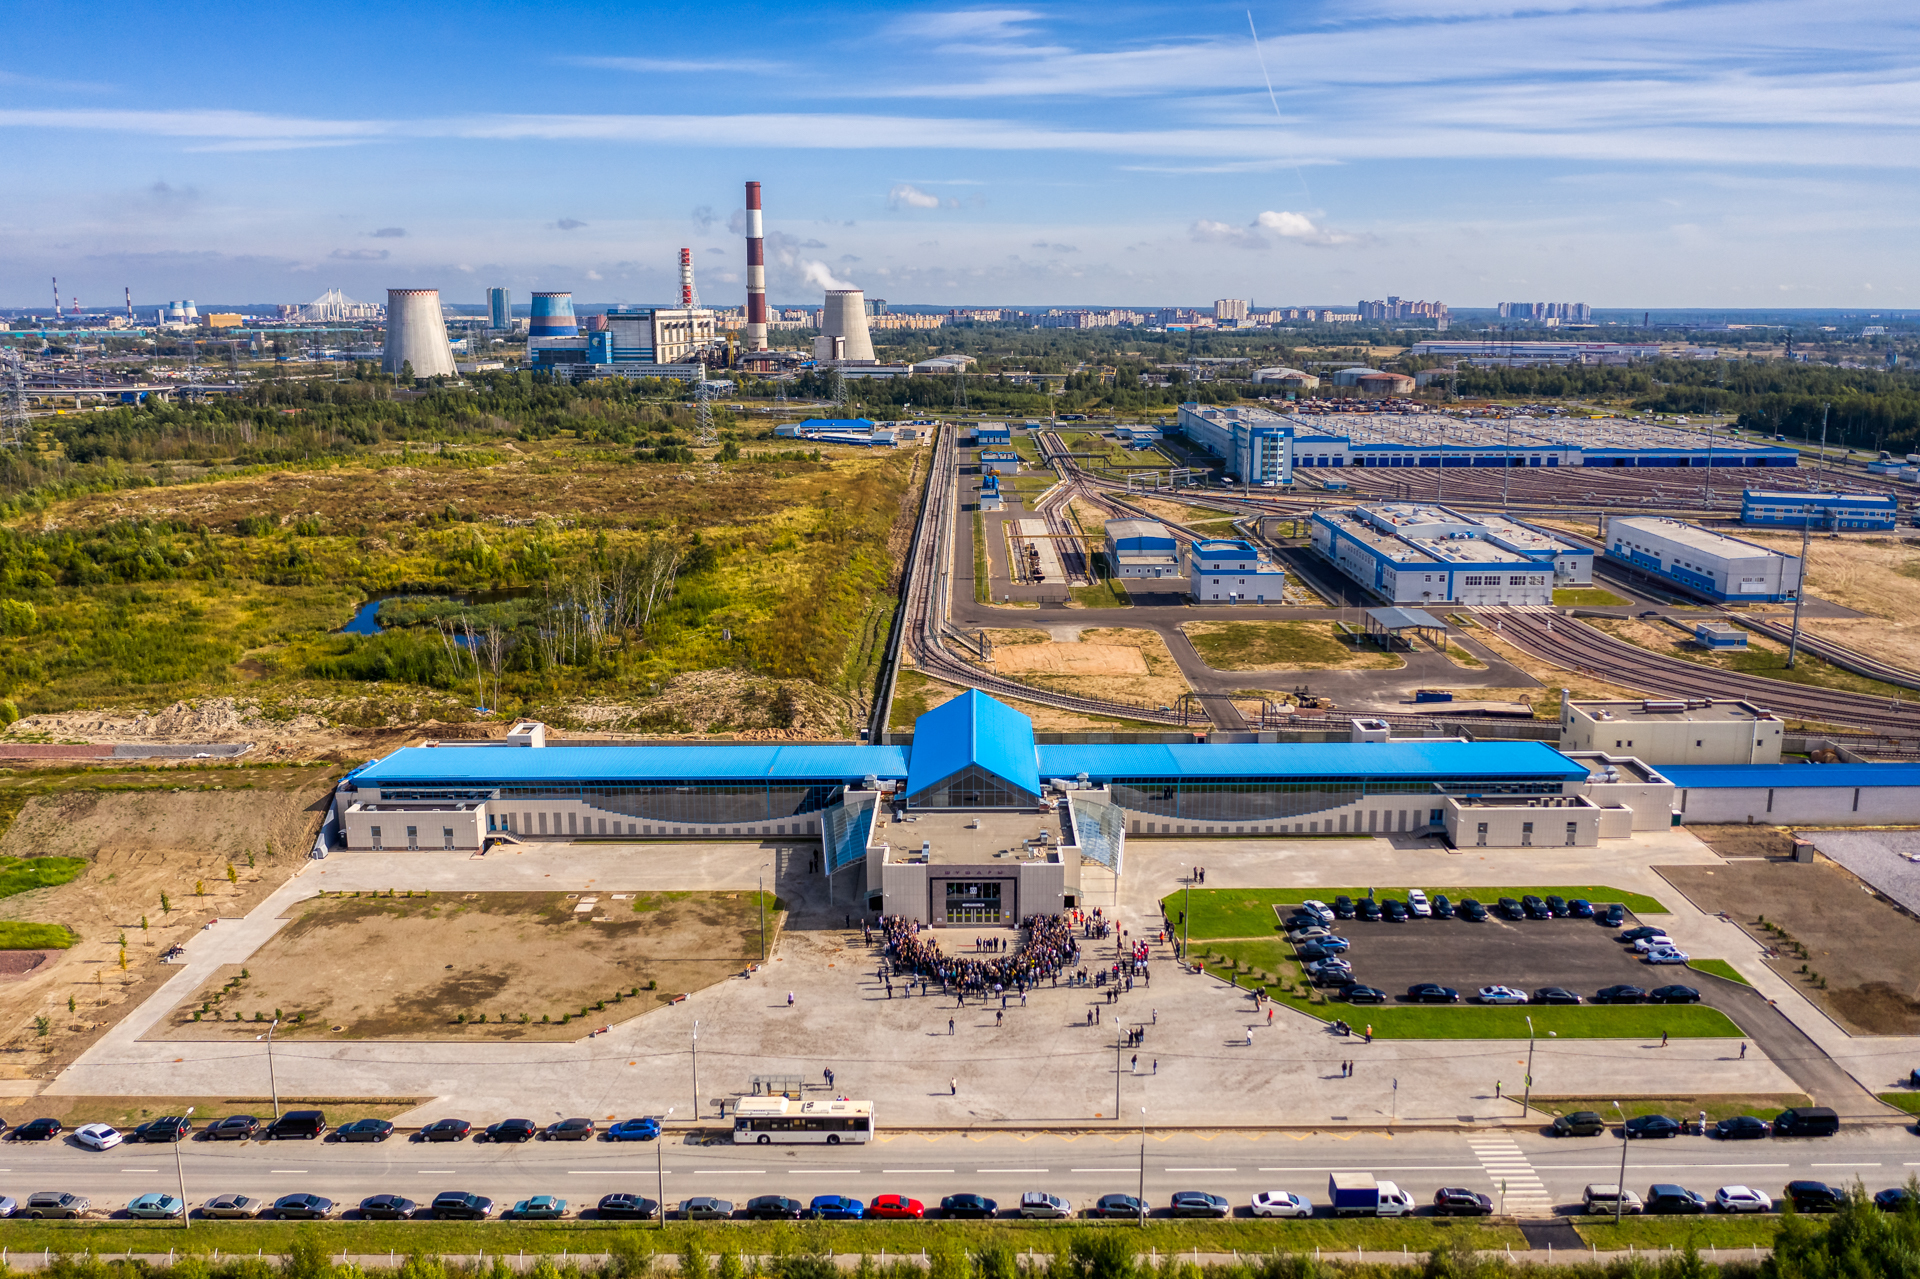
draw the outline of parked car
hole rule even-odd
[[[1643,956],[1657,950],[1677,949],[1674,942],[1666,934],[1663,933],[1637,939],[1631,943],[1635,953]]]
[[[1372,922],[1381,920],[1381,909],[1379,904],[1371,897],[1360,900],[1356,905],[1356,918],[1362,921]]]
[[[898,1194],[888,1194],[875,1197],[868,1205],[866,1217],[882,1219],[920,1219],[926,1215],[922,1201]]]
[[[1250,1206],[1251,1214],[1258,1217],[1307,1218],[1313,1216],[1313,1205],[1306,1197],[1284,1190],[1258,1192],[1253,1196]]]
[[[700,1196],[684,1200],[680,1207],[680,1216],[686,1220],[726,1220],[732,1217],[734,1206],[732,1202],[710,1196]]]
[[[1410,1002],[1421,1003],[1457,1003],[1459,999],[1458,990],[1434,983],[1416,983],[1408,988],[1406,999]]]
[[[545,1140],[564,1140],[571,1141],[590,1140],[594,1135],[596,1130],[594,1120],[586,1117],[574,1117],[557,1121],[547,1126],[542,1135]]]
[[[472,1124],[464,1119],[454,1118],[444,1118],[428,1125],[420,1130],[419,1137],[424,1142],[456,1142],[466,1139],[472,1131]]]
[[[200,1212],[201,1216],[210,1219],[250,1219],[256,1217],[265,1205],[263,1201],[244,1194],[231,1193],[215,1196],[204,1203]]]
[[[1658,987],[1648,991],[1647,1003],[1678,1004],[1691,1004],[1700,1002],[1699,990],[1688,986],[1675,984]]]
[[[1529,894],[1523,897],[1521,904],[1527,918],[1535,920],[1551,919],[1553,915],[1545,900],[1538,896]]]
[[[1558,1137],[1571,1136],[1594,1136],[1606,1132],[1607,1122],[1595,1111],[1581,1111],[1557,1116],[1550,1126],[1551,1134]]]
[[[1317,947],[1335,954],[1342,954],[1348,951],[1352,945],[1349,939],[1336,935],[1331,935],[1306,944]]]
[[[1624,1214],[1640,1214],[1645,1206],[1635,1193],[1612,1184],[1600,1183],[1590,1183],[1583,1191],[1583,1206],[1587,1215],[1611,1214],[1618,1212]]]
[[[252,1115],[232,1115],[212,1122],[201,1132],[205,1140],[251,1140],[260,1130],[259,1120]]]
[[[1022,1194],[1018,1213],[1021,1218],[1064,1218],[1073,1215],[1069,1201],[1044,1191],[1030,1191]]]
[[[778,1195],[765,1195],[750,1199],[745,1206],[745,1215],[750,1219],[761,1220],[784,1219],[790,1220],[802,1217],[806,1211],[806,1204],[796,1199]]]
[[[333,1209],[333,1201],[321,1196],[308,1193],[294,1193],[277,1198],[267,1215],[284,1220],[314,1220],[326,1218]]]
[[[1355,917],[1355,905],[1351,897],[1344,895],[1338,895],[1332,904],[1332,909],[1336,919],[1347,920]]]
[[[1522,903],[1511,897],[1500,897],[1496,905],[1497,912],[1506,919],[1515,921],[1525,919],[1526,911]]]
[[[163,1192],[147,1192],[130,1201],[126,1209],[127,1217],[135,1219],[170,1219],[181,1216],[184,1203],[174,1195]]]
[[[568,1208],[567,1200],[547,1195],[538,1195],[516,1202],[508,1215],[514,1218],[525,1220],[555,1220],[564,1218]]]
[[[661,1130],[659,1121],[651,1117],[637,1117],[619,1121],[606,1130],[607,1139],[618,1141],[627,1141],[631,1140],[648,1141],[659,1138]]]
[[[389,1120],[374,1118],[363,1118],[341,1126],[334,1131],[335,1139],[341,1142],[376,1142],[383,1141],[390,1137],[395,1127]]]
[[[539,1130],[537,1125],[529,1119],[507,1119],[488,1126],[484,1134],[486,1140],[492,1142],[523,1142],[532,1140]]]
[[[1596,911],[1594,915],[1596,923],[1603,927],[1610,928],[1618,928],[1625,921],[1626,915],[1624,906],[1617,904],[1610,904]]]
[[[384,1193],[371,1196],[361,1201],[358,1210],[361,1218],[373,1220],[404,1220],[410,1218],[417,1209],[415,1201],[397,1194]]]
[[[60,1135],[65,1130],[59,1121],[51,1118],[39,1118],[18,1126],[12,1132],[11,1139],[17,1141],[41,1141],[50,1140]]]
[[[1231,1214],[1231,1205],[1225,1198],[1208,1192],[1192,1191],[1176,1192],[1171,1198],[1169,1206],[1170,1214],[1175,1217],[1201,1217],[1224,1218]]]
[[[1323,923],[1331,924],[1336,917],[1333,909],[1324,902],[1310,899],[1303,904],[1305,910],[1320,919]]]
[[[17,1201],[13,1196],[0,1195],[0,1218],[6,1218],[14,1216],[19,1206]]]
[[[1108,1194],[1100,1197],[1088,1210],[1088,1215],[1093,1217],[1137,1219],[1147,1215],[1142,1202],[1133,1196],[1122,1194]]]
[[[1808,1180],[1797,1180],[1789,1183],[1785,1189],[1785,1197],[1790,1200],[1796,1212],[1805,1213],[1838,1211],[1844,1204],[1845,1190],[1818,1181]]]
[[[1322,925],[1315,924],[1289,930],[1286,938],[1292,943],[1296,945],[1306,942],[1313,942],[1333,935],[1331,930]]]
[[[1770,1196],[1743,1185],[1722,1186],[1715,1194],[1715,1202],[1720,1211],[1731,1213],[1757,1212],[1764,1213],[1773,1211],[1773,1202]]]
[[[1538,988],[1532,992],[1530,1003],[1544,1005],[1578,1005],[1581,1001],[1578,995],[1564,988],[1553,986]]]
[[[482,1220],[492,1217],[495,1211],[494,1202],[488,1197],[469,1192],[442,1192],[435,1197],[429,1208],[429,1215],[436,1220]]]
[[[1388,922],[1406,922],[1410,916],[1406,904],[1397,899],[1389,898],[1381,901],[1381,909],[1384,920]]]
[[[1839,1128],[1839,1116],[1830,1107],[1809,1106],[1785,1109],[1773,1119],[1772,1129],[1774,1137],[1821,1136],[1831,1136],[1837,1133]]]
[[[318,1140],[328,1128],[324,1112],[316,1110],[295,1110],[286,1112],[267,1127],[265,1135],[269,1139],[301,1138]]]
[[[1732,1140],[1764,1138],[1772,1133],[1772,1125],[1767,1121],[1750,1115],[1738,1115],[1721,1120],[1714,1127],[1714,1134],[1722,1139]]]
[[[1308,963],[1303,967],[1307,975],[1318,980],[1323,978],[1335,981],[1352,981],[1353,968],[1350,962],[1339,958],[1329,958]]]
[[[1488,913],[1485,907],[1475,899],[1465,898],[1460,903],[1458,909],[1458,915],[1461,919],[1471,922],[1484,922],[1488,917]]]
[[[604,1196],[598,1202],[596,1210],[599,1217],[614,1219],[652,1219],[659,1210],[656,1202],[641,1195],[615,1191]]]
[[[164,1143],[177,1142],[186,1138],[193,1129],[192,1120],[183,1116],[165,1116],[148,1121],[135,1128],[135,1138],[141,1142]],[[90,1127],[103,1127],[106,1125],[90,1125]]]
[[[1389,997],[1384,990],[1366,985],[1357,983],[1347,986],[1341,993],[1341,997],[1351,1004],[1384,1004]]]
[[[1412,916],[1420,918],[1430,918],[1433,913],[1432,905],[1426,894],[1421,890],[1416,889],[1408,891],[1407,908]]]
[[[1571,899],[1567,904],[1566,913],[1568,917],[1574,918],[1589,919],[1594,917],[1595,913],[1594,907],[1584,899]]]
[[[1663,947],[1650,950],[1645,957],[1645,962],[1651,965],[1685,965],[1690,958],[1687,953],[1671,947]]]
[[[124,1139],[123,1135],[116,1129],[104,1123],[94,1123],[81,1126],[73,1133],[76,1142],[90,1149],[104,1151],[120,1145]]]
[[[1625,1135],[1627,1139],[1668,1138],[1679,1136],[1683,1126],[1676,1120],[1665,1115],[1652,1114],[1636,1116],[1627,1120],[1624,1126]]]
[[[816,1219],[847,1220],[858,1220],[864,1218],[864,1205],[860,1200],[844,1196],[828,1194],[814,1197],[809,1206],[809,1214]]]
[[[19,1214],[31,1219],[54,1218],[78,1218],[91,1210],[91,1204],[87,1198],[66,1192],[45,1191],[31,1193]]]
[[[1336,957],[1339,952],[1324,947],[1318,943],[1306,943],[1296,947],[1295,958],[1305,963],[1311,963]]]
[[[1476,996],[1481,1004],[1524,1004],[1528,1002],[1527,992],[1501,985],[1481,987]]]
[[[1432,897],[1431,906],[1433,916],[1440,919],[1452,919],[1455,914],[1455,908],[1447,896],[1443,894],[1437,894]]]
[[[1873,1198],[1875,1205],[1883,1211],[1900,1211],[1905,1208],[1909,1197],[1905,1187],[1893,1187],[1876,1193]]]
[[[1664,929],[1657,927],[1643,925],[1627,929],[1618,934],[1617,940],[1624,943],[1633,943],[1648,938],[1664,935]]]
[[[996,1201],[977,1194],[963,1193],[944,1197],[941,1202],[941,1214],[950,1218],[991,1218],[996,1214],[998,1205]]]
[[[1598,1004],[1637,1004],[1645,1001],[1646,991],[1642,988],[1628,984],[1618,984],[1602,988],[1593,996],[1592,1002]]]
[[[1563,918],[1569,916],[1569,904],[1566,899],[1557,895],[1547,895],[1544,900],[1545,905],[1552,918]]]
[[[1677,1184],[1669,1183],[1659,1183],[1651,1186],[1645,1200],[1645,1211],[1651,1214],[1692,1215],[1705,1213],[1709,1205],[1704,1196]]]
[[[1457,1215],[1480,1216],[1491,1215],[1495,1205],[1489,1196],[1464,1188],[1442,1188],[1436,1191],[1433,1200],[1435,1215]]]

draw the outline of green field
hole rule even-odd
[[[1736,1116],[1745,1115],[1771,1120],[1788,1107],[1810,1105],[1810,1098],[1803,1094],[1742,1094],[1708,1093],[1689,1096],[1644,1096],[1635,1098],[1546,1096],[1537,1095],[1531,1099],[1534,1108],[1552,1116],[1583,1111],[1594,1111],[1616,1125],[1622,1112],[1628,1118],[1652,1114],[1693,1121],[1704,1111],[1710,1123]]]
[[[1603,588],[1593,587],[1557,588],[1553,591],[1553,603],[1558,606],[1614,607],[1627,605],[1628,601]]]
[[[0,950],[68,949],[77,937],[66,925],[15,921],[0,921]]]
[[[1092,586],[1071,588],[1070,594],[1074,601],[1088,608],[1118,608],[1131,606],[1131,599],[1124,585],[1118,578],[1102,577]]]
[[[1686,1248],[1690,1246],[1704,1253],[1711,1248],[1732,1249],[1771,1248],[1781,1219],[1773,1214],[1735,1215],[1708,1214],[1698,1216],[1624,1215],[1617,1225],[1612,1217],[1573,1217],[1573,1223],[1581,1238],[1601,1250]],[[1766,1191],[1775,1194],[1778,1186]]]
[[[1281,916],[1274,907],[1314,899],[1330,902],[1340,894],[1359,899],[1371,894],[1404,896],[1405,887],[1302,887],[1255,889],[1197,889],[1170,893],[1161,900],[1162,910],[1177,934],[1191,936],[1194,940],[1269,936],[1280,932]],[[1621,903],[1636,915],[1668,913],[1657,899],[1603,885],[1571,886],[1538,885],[1534,886],[1428,888],[1427,892],[1443,891],[1454,904],[1470,897],[1490,906],[1503,896],[1519,898],[1529,894],[1544,896],[1556,894],[1569,899],[1582,898],[1597,904]],[[1183,928],[1181,912],[1190,898],[1191,918]]]
[[[1920,1115],[1920,1091],[1901,1091],[1899,1092],[1888,1092],[1876,1094],[1880,1100],[1908,1113]]]
[[[1704,959],[1694,958],[1689,961],[1688,966],[1692,969],[1724,978],[1742,985],[1753,985],[1726,961],[1718,959]]]
[[[1403,659],[1337,633],[1333,623],[1322,621],[1296,621],[1288,622],[1210,622],[1183,628],[1203,661],[1216,670],[1298,669],[1390,669],[1404,665]]]

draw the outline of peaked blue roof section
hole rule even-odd
[[[1588,770],[1541,742],[1452,742],[1404,742],[1307,744],[1202,743],[1155,745],[1042,745],[1037,750],[1042,776],[1072,779],[1084,771],[1095,781],[1121,777],[1227,778],[1238,777],[1336,777],[1377,776],[1586,779]]]
[[[977,690],[970,690],[917,718],[907,777],[909,797],[973,764],[1018,788],[1039,795],[1040,787],[1032,725],[1030,718]]]
[[[1920,786],[1920,763],[1893,762],[1875,763],[1720,765],[1661,766],[1658,771],[1680,788],[1853,787]]]
[[[697,745],[622,747],[406,747],[353,775],[355,785],[386,788],[408,785],[581,784],[692,781],[842,782],[863,780],[869,774],[881,779],[903,779],[907,774],[905,751],[897,746],[822,745]]]

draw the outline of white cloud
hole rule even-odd
[[[889,30],[900,35],[929,39],[1010,40],[1026,35],[1026,26],[1044,16],[1040,12],[1027,9],[999,8],[975,8],[901,18],[890,24]]]
[[[815,260],[804,260],[798,263],[803,280],[824,290],[833,290],[856,289],[859,285],[837,278],[825,263]]]
[[[1221,222],[1204,219],[1199,219],[1190,227],[1190,236],[1195,242],[1219,244],[1244,249],[1267,249],[1270,243],[1255,229],[1240,227]]]
[[[1328,247],[1355,242],[1357,237],[1318,226],[1304,214],[1287,211],[1262,211],[1256,221],[1256,225],[1282,237],[1314,245]]]
[[[383,261],[390,257],[389,251],[381,249],[358,248],[360,249],[336,249],[329,254],[330,259],[348,261]]]
[[[939,197],[907,183],[900,183],[893,186],[889,193],[888,201],[889,207],[897,209],[905,207],[927,209],[940,207],[942,201]]]

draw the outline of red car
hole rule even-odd
[[[919,1219],[924,1217],[925,1209],[921,1201],[898,1195],[881,1195],[870,1201],[866,1214],[868,1218],[893,1219]]]

